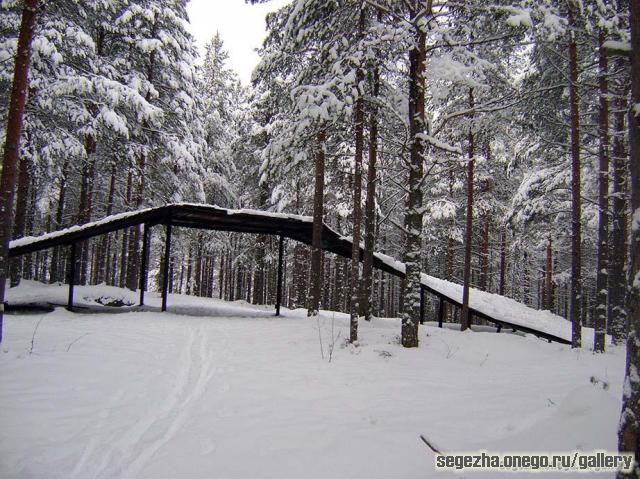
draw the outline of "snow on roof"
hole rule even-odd
[[[507,297],[479,290],[475,288],[470,288],[469,305],[473,309],[497,320],[529,328],[571,341],[571,323],[565,319],[549,311],[537,310]],[[426,286],[462,304],[463,286],[459,284],[422,274],[422,283]]]
[[[470,288],[469,306],[474,310],[500,321],[529,328],[571,341],[571,323],[562,317],[551,312],[534,309],[507,297],[482,291],[475,288]],[[461,304],[463,293],[463,286],[459,284],[434,277],[423,273],[420,279],[423,285]],[[387,265],[403,274],[407,271],[405,264],[387,255],[380,253],[374,255]]]
[[[37,241],[40,241],[52,239],[65,235],[72,232],[81,231],[93,227],[111,223],[112,222],[124,219],[146,212],[159,209],[160,207],[155,208],[150,208],[146,209],[120,213],[108,216],[96,221],[79,225],[75,225],[56,231],[37,236],[27,236],[10,241],[9,248],[15,248],[25,246]]]

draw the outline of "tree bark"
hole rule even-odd
[[[609,128],[608,119],[609,113],[607,72],[608,74],[608,61],[606,51],[603,46],[605,39],[604,31],[600,29],[599,36],[599,125],[598,131],[599,139],[599,191],[598,195],[599,215],[596,278],[596,303],[594,337],[594,352],[604,352],[607,324],[607,277],[609,254],[608,232],[609,228],[609,203],[608,199],[609,189]]]
[[[631,59],[631,102],[629,114],[629,136],[630,150],[629,165],[631,184],[631,195],[630,199],[633,222],[632,224],[629,250],[630,254],[627,265],[628,293],[627,298],[628,328],[626,368],[622,402],[623,402],[618,435],[618,450],[635,454],[634,471],[629,474],[618,473],[618,478],[627,477],[640,478],[640,468],[637,463],[640,456],[640,338],[640,1],[630,1]]]
[[[572,196],[572,224],[571,247],[571,290],[569,319],[572,323],[572,348],[581,348],[581,310],[580,301],[582,289],[581,270],[581,185],[580,134],[577,45],[575,35],[576,27],[575,12],[576,6],[573,0],[569,0],[568,5],[569,43],[569,89],[571,124],[570,133],[571,140]]]
[[[546,252],[545,273],[545,295],[544,308],[550,311],[554,310],[553,309],[553,250],[552,239],[550,235],[547,244]]]
[[[609,264],[608,285],[608,314],[613,342],[620,345],[626,337],[626,315],[625,296],[626,288],[625,273],[627,226],[627,175],[626,154],[624,141],[625,133],[625,111],[627,104],[626,100],[619,91],[619,99],[616,103],[616,113],[614,117],[614,129],[615,133],[612,152],[613,168],[613,200],[611,232],[611,256]]]
[[[408,167],[408,190],[405,221],[406,231],[406,243],[403,258],[406,265],[406,274],[403,301],[401,336],[401,342],[404,347],[418,347],[418,331],[420,315],[421,262],[422,244],[421,240],[423,213],[422,208],[422,185],[424,170],[424,142],[420,137],[426,131],[425,112],[425,88],[426,38],[422,18],[431,14],[431,3],[418,0],[408,1],[410,18],[416,19],[413,25],[413,43],[409,52],[409,111],[410,155]]]
[[[85,134],[85,144],[86,160],[83,166],[80,191],[77,221],[79,225],[85,224],[91,221],[92,209],[93,184],[95,171],[95,162],[96,142],[94,136],[90,134]],[[80,259],[79,284],[85,284],[87,281],[88,259],[89,253],[88,246],[89,242],[86,240],[80,243]]]
[[[96,276],[96,281],[98,284],[104,281],[107,281],[109,277],[109,267],[108,267],[111,248],[111,235],[107,234],[102,236],[102,238],[97,261],[98,269]],[[115,197],[116,178],[117,168],[117,162],[113,159],[111,167],[111,171],[107,201],[106,216],[112,216]]]
[[[379,93],[379,73],[377,67],[373,72],[372,99],[370,110],[369,139],[368,152],[367,185],[365,208],[365,231],[363,275],[362,282],[362,311],[364,314],[365,320],[370,321],[373,315],[372,308],[373,262],[373,255],[375,247],[375,229],[376,213],[375,208],[376,180],[377,172],[376,170],[378,142],[378,108],[375,102]]]
[[[499,291],[499,295],[504,296],[505,294],[505,286],[506,264],[506,241],[507,229],[503,224],[501,233],[500,256],[500,268]]]
[[[491,216],[487,211],[483,217],[482,241],[481,250],[479,280],[479,289],[483,291],[488,291],[489,283],[489,273],[490,275],[489,266],[490,244],[490,230]]]
[[[308,316],[316,316],[319,311],[321,297],[322,279],[322,256],[321,256],[323,220],[324,212],[324,187],[325,165],[325,150],[326,132],[323,130],[317,133],[315,149],[315,184],[313,216],[312,237],[311,270],[311,277],[312,281],[310,299],[308,310]]]
[[[359,303],[360,285],[360,246],[362,211],[361,204],[362,176],[363,149],[364,143],[364,105],[363,92],[360,90],[355,106],[355,122],[354,126],[355,132],[354,176],[353,189],[353,216],[351,266],[350,297],[350,343],[357,342],[358,336]],[[359,24],[359,37],[361,37],[364,29],[365,10],[361,5]],[[364,71],[359,67],[356,73],[356,83],[358,90],[364,81]]]
[[[474,169],[475,163],[474,154],[474,135],[471,126],[468,136],[468,155],[469,159],[467,177],[467,196],[466,219],[465,248],[463,279],[463,295],[461,317],[461,331],[468,329],[471,325],[471,316],[469,310],[470,282],[471,278],[472,245],[473,241],[473,206],[474,202],[473,198],[474,190]],[[471,111],[474,107],[473,89],[469,90],[469,104]]]
[[[0,343],[2,339],[2,331],[6,281],[9,271],[9,244],[12,232],[13,214],[13,205],[16,182],[16,171],[19,154],[25,104],[27,97],[29,65],[30,65],[33,34],[36,22],[38,0],[25,0],[23,8],[15,61],[13,81],[8,114],[2,170],[0,177],[0,213],[2,217],[0,224],[0,241],[2,245],[2,254],[0,258]]]
[[[25,233],[28,201],[30,180],[29,161],[27,157],[22,155],[19,161],[19,165],[15,220],[12,238],[15,239],[23,237]],[[11,287],[17,286],[20,282],[22,275],[23,256],[13,258],[11,265],[11,279],[10,283]]]

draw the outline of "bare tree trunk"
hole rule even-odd
[[[615,132],[612,155],[613,163],[613,207],[611,237],[611,248],[612,252],[609,265],[608,284],[608,315],[614,344],[621,344],[626,337],[626,314],[625,299],[626,285],[624,268],[626,260],[627,216],[627,175],[626,154],[624,140],[626,99],[620,95],[620,99],[616,103],[616,113],[614,117],[614,128]]]
[[[219,270],[219,280],[218,278],[219,286],[219,299],[223,299],[224,295],[225,277],[226,260],[224,250],[221,255],[221,258]]]
[[[120,269],[119,285],[122,289],[126,286],[127,272],[127,268],[130,266],[127,260],[128,258],[128,251],[129,237],[130,233],[129,229],[124,229],[122,235]],[[125,200],[127,209],[131,203],[132,187],[133,175],[132,168],[130,165],[127,177],[126,194]],[[162,278],[160,274],[158,278]],[[160,268],[161,272],[162,268]]]
[[[353,191],[353,217],[350,292],[350,343],[357,342],[358,332],[360,279],[360,244],[362,215],[361,200],[363,148],[364,144],[364,107],[363,92],[359,92],[355,107],[355,122],[354,126],[355,132],[354,176]],[[361,5],[359,24],[359,35],[361,38],[364,28],[365,10]],[[364,79],[364,72],[358,67],[356,75],[356,83],[359,87]]]
[[[367,187],[365,209],[365,252],[363,268],[361,308],[364,314],[365,320],[370,321],[373,314],[372,307],[373,263],[373,255],[375,247],[375,229],[376,213],[375,209],[376,181],[377,174],[376,170],[378,142],[378,109],[375,101],[379,93],[379,73],[377,67],[373,72],[373,90],[372,94],[373,100],[370,107],[369,142],[368,154]]]
[[[471,325],[471,316],[469,310],[469,303],[472,253],[473,233],[473,206],[475,153],[474,148],[474,135],[470,127],[468,136],[469,140],[468,151],[469,162],[468,162],[467,185],[466,229],[465,238],[465,249],[463,279],[463,296],[461,316],[461,331],[468,329]],[[469,104],[471,111],[474,107],[473,88],[469,90]]]
[[[426,35],[422,21],[417,21],[413,28],[413,43],[409,52],[409,111],[410,155],[408,167],[408,189],[405,221],[406,233],[406,242],[403,258],[406,265],[405,291],[403,297],[403,306],[401,336],[401,342],[404,347],[419,347],[418,331],[420,315],[421,261],[422,244],[421,240],[423,214],[422,209],[422,186],[424,170],[424,143],[420,136],[426,132],[425,111],[425,95]],[[415,19],[431,15],[431,3],[418,0],[408,2],[410,18]]]
[[[569,43],[569,89],[571,120],[571,147],[572,169],[572,221],[571,254],[571,297],[569,315],[569,319],[572,323],[572,348],[581,348],[581,314],[580,299],[582,290],[581,267],[581,180],[579,100],[578,85],[578,69],[577,46],[575,35],[576,28],[575,13],[576,6],[573,0],[569,0],[568,5]]]
[[[308,309],[308,316],[314,316],[318,314],[320,305],[322,282],[322,259],[321,255],[323,220],[324,212],[324,187],[325,165],[325,149],[326,133],[325,130],[318,132],[316,139],[315,154],[315,185],[312,236],[311,271],[311,277],[312,281],[310,299],[310,303]]]
[[[550,311],[554,310],[553,309],[553,252],[552,239],[550,235],[547,244],[546,252],[545,273],[545,295],[544,308]]]
[[[63,223],[64,211],[66,195],[66,184],[69,160],[66,158],[63,163],[60,174],[58,200],[55,217],[55,229],[57,230],[62,229]],[[60,267],[61,262],[60,261],[60,247],[56,246],[53,249],[52,259],[50,269],[50,282],[52,283],[60,281],[62,273],[65,269]]]
[[[93,185],[95,170],[95,162],[96,142],[94,137],[90,134],[85,134],[85,144],[86,160],[83,166],[82,172],[77,219],[77,223],[81,225],[91,221],[92,207]],[[89,253],[88,247],[90,243],[86,240],[80,243],[80,257],[79,284],[85,284],[87,281],[88,259]]]
[[[19,165],[15,220],[13,231],[13,239],[22,238],[25,233],[28,201],[30,180],[29,161],[23,154],[19,161]],[[10,284],[12,288],[19,284],[22,277],[23,256],[14,258],[11,262],[11,279]]]
[[[501,234],[500,257],[500,268],[499,291],[499,295],[505,296],[505,286],[506,264],[506,238],[507,232],[506,227],[503,224]]]
[[[96,259],[97,266],[96,283],[100,283],[107,280],[108,276],[108,266],[111,247],[111,236],[108,234],[102,237],[97,260]],[[112,164],[107,201],[106,216],[112,216],[115,197],[116,178],[117,168],[117,162],[113,159]]]
[[[627,300],[628,322],[627,356],[621,415],[618,436],[618,450],[635,454],[634,472],[627,474],[618,472],[618,478],[629,477],[640,478],[640,468],[637,461],[640,456],[640,376],[639,372],[640,364],[640,110],[640,1],[630,1],[631,58],[631,102],[629,116],[629,134],[630,152],[629,165],[631,184],[631,196],[630,200],[633,221],[629,250],[630,254],[627,266],[628,290]]]
[[[609,243],[608,239],[609,221],[608,215],[609,205],[608,199],[609,189],[609,128],[608,119],[609,113],[607,72],[608,74],[608,61],[606,52],[603,46],[605,39],[604,31],[600,29],[599,36],[599,98],[600,102],[599,111],[599,210],[598,243],[596,277],[596,303],[594,337],[594,352],[604,352],[607,323],[607,277],[609,253]]]
[[[528,254],[526,251],[523,253],[522,274],[522,282],[523,286],[522,293],[522,302],[526,305],[530,305],[530,275],[528,265]]]
[[[486,213],[483,218],[483,225],[480,263],[479,288],[483,291],[487,291],[489,284],[489,262],[490,240],[490,229],[491,217],[489,213]]]
[[[197,236],[197,241],[195,253],[195,271],[193,285],[193,294],[196,296],[202,296],[202,281],[203,259],[203,254],[202,239],[199,233]]]
[[[266,270],[265,263],[265,256],[268,238],[264,235],[260,235],[257,240],[256,251],[255,272],[253,276],[253,304],[266,304],[265,299],[265,274]]]
[[[0,178],[0,213],[2,217],[0,224],[0,240],[2,244],[2,255],[0,259],[0,343],[2,339],[2,329],[6,282],[9,271],[9,244],[12,232],[13,214],[13,205],[16,182],[16,171],[19,154],[25,104],[27,99],[28,79],[33,33],[36,21],[36,16],[38,4],[38,0],[25,0],[23,8],[15,61],[13,81],[8,114],[2,170]]]

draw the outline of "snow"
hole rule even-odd
[[[624,41],[608,40],[603,43],[603,48],[623,52],[631,52],[631,45],[629,41]]]
[[[531,28],[533,24],[531,17],[530,11],[525,9],[518,9],[514,8],[512,14],[506,19],[506,23],[512,27],[516,27],[521,26]]]
[[[428,324],[420,329],[420,349],[403,349],[397,342],[399,320],[381,319],[360,323],[360,347],[345,347],[339,339],[330,363],[320,355],[317,324],[324,339],[325,354],[333,317],[341,339],[348,336],[348,315],[323,311],[317,323],[306,318],[306,311],[284,309],[282,318],[274,318],[272,308],[171,294],[168,313],[158,313],[159,297],[151,292],[149,310],[111,315],[104,306],[90,314],[70,313],[60,307],[50,314],[5,316],[6,333],[0,354],[0,478],[18,478],[227,478],[384,478],[453,477],[447,473],[435,474],[433,454],[418,440],[421,433],[447,451],[528,451],[615,450],[624,366],[624,349],[615,347],[599,355],[519,335],[456,331]],[[50,300],[65,296],[67,287],[28,282],[8,291],[9,302],[30,299]],[[92,298],[108,295],[133,300],[136,293],[99,286],[76,288],[78,303],[99,307]],[[583,477],[551,472],[545,478]],[[496,473],[473,473],[474,478],[493,478]]]

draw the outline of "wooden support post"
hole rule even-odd
[[[169,222],[166,226],[166,231],[165,248],[163,270],[162,297],[162,304],[161,311],[165,312],[167,309],[167,298],[169,281],[170,263],[171,234],[172,225]]]
[[[424,289],[421,285],[420,288],[420,324],[424,324],[425,316],[425,306]]]
[[[144,227],[142,249],[141,265],[139,285],[140,293],[140,300],[139,302],[140,306],[144,306],[144,297],[147,285],[148,266],[149,246],[149,241],[150,227],[145,222]]]
[[[282,234],[279,238],[278,268],[277,273],[276,298],[276,311],[275,315],[280,317],[280,312],[282,297],[283,270],[284,241]]]
[[[77,265],[76,259],[77,253],[76,243],[72,243],[70,249],[69,265],[68,280],[69,285],[68,294],[68,299],[67,310],[72,311],[73,309],[74,293],[74,289]]]
[[[444,301],[441,297],[439,300],[438,315],[438,327],[441,328],[443,327],[444,309]]]

